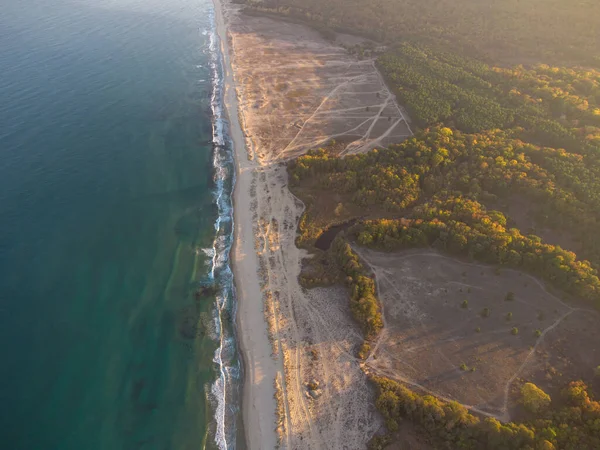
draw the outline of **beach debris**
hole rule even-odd
[[[308,392],[311,398],[315,400],[321,397],[322,395],[322,390],[320,389],[316,389],[318,390],[312,390]]]
[[[306,394],[307,398],[315,400],[322,396],[322,391],[320,387],[320,383],[317,379],[313,379],[309,382],[304,384],[307,388],[307,390]]]

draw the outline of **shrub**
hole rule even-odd
[[[518,335],[519,331],[517,327],[513,327],[511,331],[511,334],[514,335]]]
[[[505,297],[505,301],[513,301],[515,298],[515,294],[512,292],[508,292]]]
[[[555,450],[555,446],[549,441],[547,440],[545,440],[539,443],[537,448],[540,450]]]
[[[522,401],[525,408],[531,412],[536,414],[550,405],[551,399],[549,395],[532,383],[525,383],[521,389]]]
[[[355,319],[361,326],[365,335],[366,340],[371,340],[377,335],[383,326],[383,320],[379,305],[376,296],[375,284],[373,280],[367,276],[367,271],[362,265],[358,256],[353,251],[350,245],[338,236],[333,242],[332,247],[337,263],[345,274],[351,291],[350,309]]]
[[[367,342],[363,342],[358,351],[358,357],[363,360],[366,359],[366,358],[369,353],[371,349],[371,347],[369,343]]]

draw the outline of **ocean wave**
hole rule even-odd
[[[233,327],[233,318],[235,314],[235,292],[229,256],[233,240],[233,217],[232,196],[235,179],[233,153],[233,147],[227,132],[228,123],[224,113],[223,82],[223,62],[219,47],[219,39],[216,33],[216,23],[213,11],[210,16],[211,28],[202,33],[208,37],[209,62],[212,75],[212,89],[211,102],[213,129],[213,179],[214,185],[213,194],[218,213],[214,224],[215,234],[212,248],[202,250],[210,259],[209,277],[218,287],[213,322],[215,337],[219,345],[215,352],[213,359],[218,377],[207,392],[214,410],[214,438],[217,445],[222,450],[236,448],[239,389],[241,373]]]

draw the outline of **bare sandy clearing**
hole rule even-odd
[[[326,41],[316,32],[301,25],[277,21],[264,17],[248,16],[241,14],[231,18],[230,29],[235,58],[235,73],[241,98],[246,134],[262,163],[281,158],[293,158],[332,139],[348,137],[357,141],[351,152],[363,151],[401,141],[412,134],[402,111],[385,85],[371,60],[357,60],[340,47]]]
[[[547,385],[536,372],[547,365],[543,352],[556,339],[562,340],[564,323],[578,323],[571,336],[591,326],[583,327],[581,311],[566,304],[550,293],[534,278],[516,271],[463,262],[425,250],[387,254],[358,249],[361,255],[374,271],[385,316],[385,329],[365,365],[372,371],[423,389],[443,398],[456,400],[482,414],[508,420],[515,403],[512,395],[515,382],[522,378],[535,378],[543,388]],[[580,358],[577,362],[591,375],[595,366],[593,360]],[[600,346],[596,340],[586,346]],[[582,340],[587,334],[580,334]]]

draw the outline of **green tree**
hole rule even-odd
[[[538,450],[555,450],[555,446],[549,441],[548,440],[544,440],[539,443],[536,448]]]
[[[525,408],[531,412],[536,414],[545,409],[550,405],[551,401],[551,397],[533,383],[525,383],[521,390],[522,402]]]

